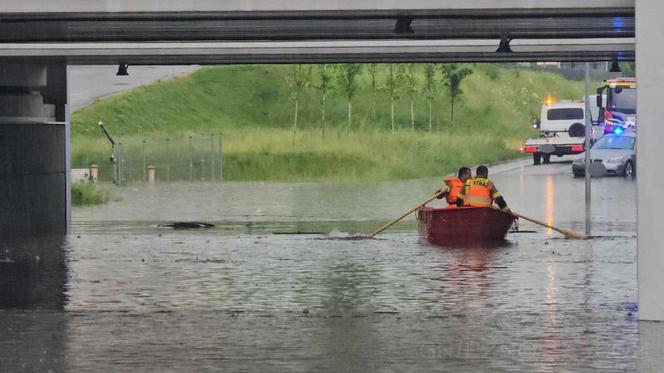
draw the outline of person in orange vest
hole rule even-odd
[[[443,179],[446,187],[436,192],[436,194],[439,194],[437,198],[440,199],[445,198],[448,204],[448,208],[456,208],[459,194],[461,193],[465,183],[468,179],[472,178],[472,174],[470,168],[466,167],[461,167],[458,171],[458,177],[452,177]]]
[[[484,166],[478,166],[475,177],[466,181],[461,193],[462,200],[460,204],[464,206],[483,207],[492,207],[494,202],[497,204],[500,209],[506,212],[511,212],[502,196],[495,186],[493,182],[488,179],[488,169]]]

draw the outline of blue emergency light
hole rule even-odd
[[[624,132],[624,128],[619,126],[614,128],[613,133],[618,136],[622,135]]]

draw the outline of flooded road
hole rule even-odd
[[[73,235],[62,241],[34,243],[42,258],[14,258],[9,246],[5,255],[16,263],[0,263],[3,301],[0,317],[0,368],[46,371],[113,371],[117,370],[178,371],[206,370],[243,371],[557,371],[660,371],[661,326],[637,322],[635,182],[631,179],[607,178],[593,180],[593,238],[585,241],[565,240],[558,234],[522,221],[520,233],[510,233],[506,243],[497,247],[441,248],[419,242],[413,217],[372,240],[354,240],[347,237],[369,231],[408,210],[439,188],[440,179],[368,184],[314,184],[204,183],[128,187],[114,192],[120,199],[102,207],[76,209]],[[569,229],[584,230],[583,179],[573,179],[569,162],[532,167],[523,161],[495,167],[489,173],[513,210]],[[166,222],[190,220],[216,223],[213,229],[181,231],[158,227]],[[31,283],[13,281],[28,272]],[[50,260],[63,266],[45,265]]]

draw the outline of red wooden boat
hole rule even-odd
[[[419,236],[430,243],[437,245],[451,245],[456,246],[466,244],[494,242],[504,241],[506,235],[515,220],[514,216],[494,208],[481,207],[441,208],[430,208],[426,207],[419,210],[417,214]]]

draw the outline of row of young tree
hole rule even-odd
[[[395,132],[395,104],[404,94],[410,99],[410,108],[411,128],[415,131],[415,101],[421,93],[428,101],[429,112],[428,117],[428,129],[432,132],[432,109],[433,101],[439,93],[445,92],[450,101],[450,122],[454,122],[454,104],[462,94],[461,86],[462,80],[474,72],[464,64],[389,64],[385,65],[371,64],[367,65],[357,64],[342,64],[336,65],[322,64],[320,65],[293,65],[288,76],[288,83],[294,103],[294,113],[293,132],[297,131],[301,98],[311,89],[316,90],[320,96],[321,114],[323,137],[326,129],[326,104],[328,96],[332,90],[338,90],[346,98],[348,113],[347,121],[349,134],[351,132],[353,115],[353,99],[358,91],[358,81],[363,68],[367,69],[370,82],[372,113],[373,122],[377,120],[378,92],[385,92],[389,97],[391,125],[391,130]]]

